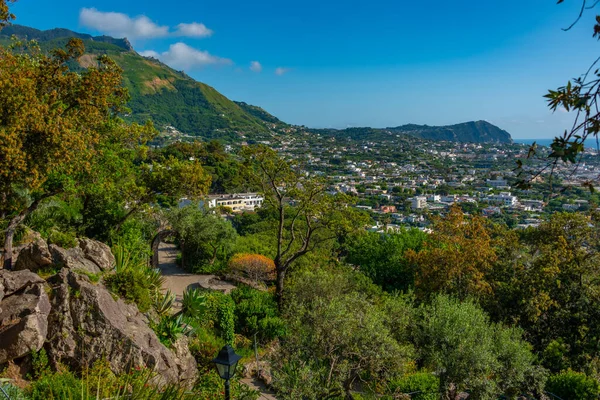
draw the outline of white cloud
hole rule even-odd
[[[279,67],[275,69],[275,74],[279,76],[282,76],[291,70],[289,68]]]
[[[147,17],[142,15],[134,17],[130,17],[126,14],[114,12],[103,12],[93,8],[82,8],[79,17],[79,22],[81,25],[115,37],[126,37],[130,40],[156,38],[172,36],[181,37],[210,37],[214,32],[203,24],[195,22],[189,23],[181,23],[177,25],[175,31],[172,32],[168,26],[160,26]]]
[[[262,65],[257,61],[252,61],[250,65],[250,70],[254,72],[261,72],[262,70]]]
[[[163,37],[169,35],[169,28],[166,26],[159,26],[145,16],[139,16],[131,18],[125,14],[113,12],[101,12],[94,8],[83,8],[80,12],[79,19],[79,23],[86,27],[91,28],[109,35],[119,37],[126,37],[131,40],[143,38],[150,38]]]
[[[177,69],[192,70],[190,69],[200,68],[209,65],[227,65],[232,64],[231,60],[212,55],[206,51],[198,50],[180,42],[174,44],[170,45],[169,50],[161,53],[151,50],[141,52],[140,55],[153,57],[158,59],[170,66]]]
[[[207,28],[204,24],[200,23],[192,22],[194,23],[181,23],[176,26],[177,30],[174,33],[175,36],[196,37],[208,37],[212,35],[213,31]]]

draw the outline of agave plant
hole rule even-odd
[[[175,299],[175,295],[169,290],[163,295],[159,293],[154,300],[154,308],[160,317],[166,316],[170,315],[172,307],[174,303]]]
[[[147,274],[147,280],[149,289],[155,293],[159,292],[162,288],[165,281],[165,279],[160,270],[161,269],[154,269],[148,268]]]
[[[185,322],[182,314],[177,316],[163,316],[158,324],[155,328],[155,330],[160,341],[164,344],[168,346],[172,345],[181,335],[190,336],[193,332],[193,328]]]
[[[123,245],[117,244],[113,246],[113,253],[115,257],[115,272],[118,273],[122,272],[131,268],[133,264],[131,254]]]
[[[196,289],[187,289],[183,294],[182,304],[182,308],[180,314],[190,318],[196,318],[200,316],[204,311],[206,307],[206,299],[204,295],[200,290]]]

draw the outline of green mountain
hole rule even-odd
[[[370,140],[385,141],[395,137],[401,134],[428,140],[482,143],[512,143],[511,135],[507,132],[485,121],[478,121],[474,122],[469,122],[448,126],[435,126],[408,124],[403,126],[386,128],[384,129],[364,127],[359,127],[347,128],[342,130],[332,129],[311,129],[311,132],[325,136],[345,137],[355,140]]]
[[[200,137],[204,139],[218,139],[233,140],[243,135],[261,135],[269,133],[265,123],[279,120],[259,108],[242,103],[233,102],[208,85],[196,81],[182,72],[173,69],[155,59],[141,56],[134,51],[127,39],[116,39],[106,36],[93,36],[74,32],[66,29],[55,29],[44,31],[18,25],[11,25],[0,31],[0,44],[8,44],[12,35],[24,39],[36,40],[44,51],[64,46],[72,36],[82,39],[86,47],[86,54],[81,57],[73,68],[85,68],[96,64],[97,57],[102,54],[110,56],[123,70],[124,85],[129,89],[131,99],[128,105],[132,112],[128,117],[137,122],[144,122],[150,118],[159,127],[172,126],[184,134]]]
[[[454,125],[446,126],[434,126],[410,124],[393,128],[386,128],[386,130],[396,133],[406,134],[424,139],[464,142],[485,143],[512,143],[512,139],[509,133],[486,121],[473,121]]]

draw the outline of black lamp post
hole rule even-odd
[[[221,349],[217,357],[211,361],[216,365],[216,367],[218,372],[220,376],[225,382],[225,399],[230,400],[230,384],[229,380],[232,378],[235,373],[236,368],[238,362],[242,357],[235,353],[234,349],[228,344]]]

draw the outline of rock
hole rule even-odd
[[[237,284],[242,284],[253,288],[260,291],[267,291],[267,285],[262,281],[258,281],[245,277],[241,276],[237,274],[226,274],[224,277],[227,281],[231,281]]]
[[[89,239],[79,239],[79,248],[81,248],[85,257],[89,260],[95,263],[101,270],[106,271],[110,270],[114,267],[115,263],[115,258],[111,251],[109,246],[101,242]]]
[[[28,270],[35,272],[42,268],[53,264],[75,270],[78,269],[90,273],[95,273],[111,270],[115,264],[115,257],[111,252],[110,247],[103,243],[89,239],[78,239],[78,247],[69,249],[65,249],[53,244],[49,245],[38,233],[37,236],[33,236],[34,241],[18,247],[13,250],[13,259],[16,260],[14,270]]]
[[[54,264],[70,269],[83,271],[89,273],[95,274],[100,272],[101,270],[97,264],[86,257],[83,250],[79,247],[68,249],[64,249],[58,246],[52,244],[48,247],[51,252]]]
[[[7,297],[25,289],[30,286],[38,284],[44,284],[45,280],[33,272],[25,270],[23,271],[16,271],[0,270],[0,283],[3,288],[4,296]]]
[[[47,244],[42,238],[38,238],[37,240],[26,245],[20,249],[14,267],[15,271],[23,270],[27,269],[34,272],[53,263],[53,259]]]
[[[158,375],[160,383],[179,383],[190,388],[196,379],[197,373],[196,363],[183,339],[177,342],[173,352],[162,344],[147,323],[146,317],[140,313],[135,305],[127,304],[120,300],[115,300],[103,285],[93,285],[86,276],[77,274],[63,267],[60,273],[49,279],[55,292],[52,301],[52,311],[49,318],[48,353],[50,361],[55,365],[62,363],[80,370],[102,358],[108,360],[112,371],[116,374],[121,374],[134,367],[147,367],[153,369]]]
[[[0,279],[3,295],[0,304],[0,364],[20,358],[42,348],[46,339],[48,328],[48,317],[50,313],[50,302],[45,290],[45,281],[35,274],[29,271],[19,271],[15,272],[0,270]]]

